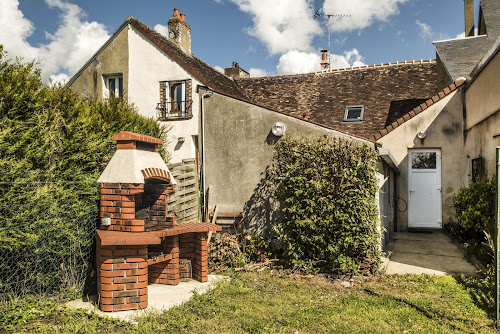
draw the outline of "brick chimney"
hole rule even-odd
[[[224,69],[224,74],[229,77],[235,80],[237,80],[241,78],[249,78],[250,74],[241,68],[240,68],[238,63],[237,62],[233,62],[231,67]]]
[[[468,37],[474,36],[474,0],[464,0],[465,26],[465,36]]]
[[[168,22],[168,38],[175,43],[186,53],[191,54],[191,30],[190,26],[186,23],[185,14],[179,13],[179,9],[175,8],[174,11],[173,16]]]

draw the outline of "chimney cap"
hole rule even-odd
[[[174,8],[173,17],[174,18],[179,18],[180,16],[179,10],[178,8]]]
[[[185,14],[183,13],[181,13],[180,16],[181,21],[185,23],[186,23]]]

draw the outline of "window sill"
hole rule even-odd
[[[363,120],[353,120],[343,119],[342,122],[349,123],[362,123],[365,121]]]

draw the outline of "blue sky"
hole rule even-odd
[[[44,81],[48,82],[50,77],[56,80],[70,78],[120,25],[130,15],[161,32],[176,7],[186,14],[186,19],[192,30],[192,50],[195,55],[218,69],[230,66],[232,61],[237,62],[254,76],[288,74],[314,71],[319,69],[319,50],[328,48],[327,26],[325,20],[316,20],[312,17],[317,10],[327,13],[351,14],[351,17],[332,22],[332,67],[344,67],[407,60],[434,59],[436,55],[431,41],[453,38],[463,32],[463,0],[263,0],[149,0],[145,1],[129,0],[2,0],[0,7],[0,43],[4,45],[10,56],[20,56],[28,60],[39,59]],[[478,0],[476,0],[476,18],[478,11]]]

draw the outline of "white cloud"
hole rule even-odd
[[[407,0],[329,0],[325,0],[322,8],[324,13],[327,14],[350,15],[350,17],[335,17],[330,20],[334,31],[344,31],[361,30],[371,25],[377,21],[386,22],[390,16],[397,15],[399,12],[399,5],[409,1]]]
[[[416,20],[416,23],[419,29],[420,33],[420,37],[425,40],[432,40],[433,33],[431,28],[428,24],[421,22],[418,20]]]
[[[275,0],[271,1],[263,0],[232,0],[242,11],[251,15],[253,20],[253,27],[248,29],[249,34],[257,38],[265,44],[270,54],[276,54],[285,52],[296,49],[303,50],[310,50],[312,41],[315,36],[323,33],[318,21],[314,19],[313,2],[310,0]]]
[[[214,69],[222,73],[224,73],[224,68],[223,68],[220,66],[214,66]]]
[[[49,85],[52,87],[53,86],[62,86],[69,82],[70,78],[67,74],[63,73],[59,73],[61,74],[54,75],[50,75],[49,81]]]
[[[258,68],[250,68],[248,72],[249,72],[250,76],[250,77],[254,78],[257,77],[261,77],[268,76],[268,74],[265,70]]]
[[[0,16],[0,40],[4,45],[5,49],[11,57],[22,57],[26,60],[39,59],[39,65],[42,70],[42,78],[44,82],[48,82],[52,74],[57,73],[56,77],[60,77],[62,71],[71,74],[76,73],[93,54],[109,37],[104,25],[97,22],[82,21],[84,14],[79,6],[59,0],[45,0],[48,6],[56,8],[61,11],[60,17],[62,22],[54,34],[45,33],[49,43],[33,47],[26,40],[34,31],[33,25],[23,14],[19,9],[19,0],[3,0],[2,9]]]
[[[293,74],[308,73],[318,71],[320,70],[320,55],[318,52],[314,53],[307,52],[296,50],[291,50],[284,54],[279,58],[279,62],[277,66],[277,71],[279,75]]]
[[[362,66],[367,65],[363,62],[363,58],[357,49],[353,48],[352,50],[348,51],[344,51],[343,55],[332,54],[330,58],[330,69],[341,68],[346,68]]]
[[[155,25],[153,29],[157,32],[166,37],[168,37],[168,27],[164,25],[158,24],[156,25]]]
[[[466,38],[465,37],[465,32],[460,32],[462,33],[457,34],[455,38],[456,39]],[[477,26],[474,30],[474,36],[478,36],[478,29]]]
[[[278,74],[283,75],[292,74],[309,73],[321,70],[320,63],[321,57],[319,52],[307,52],[296,50],[292,50],[282,55],[279,60],[277,67]],[[345,51],[342,55],[331,54],[330,61],[332,69],[339,68],[346,68],[366,65],[363,63],[363,59],[358,50],[355,48],[349,51]]]

